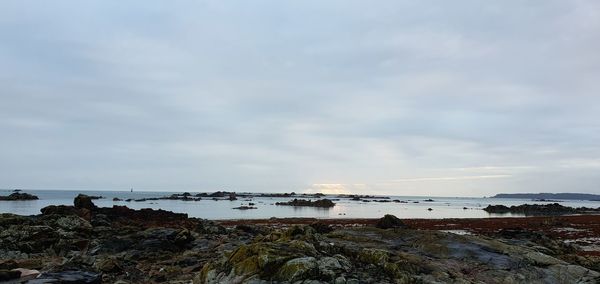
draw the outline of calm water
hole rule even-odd
[[[208,198],[198,201],[163,200],[139,202],[111,201],[115,197],[126,199],[130,198],[135,199],[168,196],[174,192],[152,192],[86,191],[85,194],[104,196],[104,199],[94,200],[95,204],[100,207],[111,207],[115,205],[125,205],[134,209],[148,208],[159,209],[182,213],[186,213],[191,217],[196,217],[208,219],[257,219],[275,217],[356,218],[378,218],[386,214],[392,214],[402,218],[476,218],[499,217],[515,217],[510,214],[506,215],[490,214],[481,209],[490,204],[516,205],[525,204],[543,204],[549,202],[535,202],[528,199],[463,198],[441,197],[389,196],[393,199],[406,200],[410,203],[399,203],[391,202],[387,203],[354,201],[344,198],[334,201],[336,206],[329,209],[305,207],[277,206],[275,202],[287,201],[291,198],[277,198],[253,197],[251,201],[245,201],[243,197],[235,201],[222,200],[217,202]],[[27,201],[0,201],[0,213],[11,213],[23,215],[33,215],[40,214],[40,209],[49,205],[72,205],[74,198],[80,191],[30,190],[25,192],[37,195],[41,200]],[[600,202],[594,201],[583,201],[563,200],[560,204],[573,207],[600,207]],[[258,209],[248,210],[235,210],[231,208],[247,204],[252,201]],[[0,195],[9,195],[12,190],[0,190]],[[422,201],[429,198],[434,199],[433,203]],[[420,203],[411,203],[418,200]]]

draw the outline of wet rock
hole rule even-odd
[[[275,279],[281,281],[288,281],[292,282],[298,280],[309,279],[316,275],[317,271],[317,260],[313,257],[302,257],[289,260],[278,270],[275,276]]]
[[[74,231],[78,232],[83,233],[89,232],[92,228],[91,224],[87,221],[77,216],[72,216],[68,215],[70,216],[65,216],[60,218],[56,220],[56,224],[58,227],[68,231]]]
[[[376,225],[377,228],[385,229],[394,228],[406,228],[406,226],[400,219],[393,215],[386,214],[383,218],[379,219]]]
[[[79,215],[80,211],[73,206],[59,205],[52,205],[45,207],[40,210],[43,215]]]
[[[316,222],[309,225],[309,226],[315,230],[315,232],[322,234],[328,233],[334,230],[332,226],[329,225],[321,222]]]
[[[82,194],[80,194],[76,196],[74,200],[74,204],[75,208],[82,209],[94,210],[96,207],[92,201],[92,197]]]
[[[539,252],[530,252],[526,254],[525,255],[526,260],[533,264],[533,265],[540,266],[547,266],[559,264],[565,264],[565,262],[555,258]]]
[[[238,206],[240,207],[235,207],[231,209],[244,210],[257,209],[257,207],[251,206]]]
[[[13,192],[13,193],[7,196],[0,196],[0,201],[11,201],[30,200],[36,200],[40,199],[36,196],[31,194],[19,192]]]
[[[113,258],[107,258],[96,263],[95,266],[97,269],[103,272],[112,272],[112,273],[121,271],[123,269],[120,263],[120,262]]]
[[[322,199],[314,201],[302,199],[296,199],[286,202],[277,202],[276,205],[291,206],[297,206],[316,207],[320,207],[325,208],[334,207],[335,203],[332,201],[328,199]]]
[[[578,214],[595,213],[600,212],[600,208],[595,209],[593,208],[586,208],[584,207],[576,208],[564,206],[557,203],[553,203],[551,204],[525,204],[516,206],[494,205],[489,205],[485,208],[483,210],[489,213],[503,214],[508,213],[512,213],[528,215],[555,215],[574,214]]]
[[[21,277],[21,273],[20,271],[12,270],[0,270],[0,281],[7,281],[20,278]]]
[[[98,284],[102,282],[101,274],[86,271],[74,270],[69,270],[65,271],[48,273],[44,273],[40,274],[38,278],[34,280],[30,280],[28,283],[34,284],[41,283],[45,283],[84,284]]]
[[[362,250],[358,256],[358,259],[362,262],[369,264],[379,265],[383,265],[388,261],[389,257],[389,252],[381,249],[376,249],[366,248]]]
[[[49,248],[53,247],[59,240],[59,235],[53,227],[42,225],[32,225],[34,226],[27,225],[21,226],[13,225],[0,232],[0,248],[4,249],[15,250],[27,253],[37,253],[42,252]]]
[[[96,227],[101,226],[111,226],[111,221],[109,217],[108,219],[108,216],[104,214],[95,214],[93,217],[92,215],[91,224]]]

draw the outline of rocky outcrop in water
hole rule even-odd
[[[327,208],[335,206],[334,202],[328,199],[321,199],[313,201],[309,200],[301,199],[293,199],[293,200],[286,202],[277,202],[276,205],[289,206],[301,206],[314,207],[318,207]]]
[[[510,213],[529,215],[556,215],[575,214],[579,214],[600,213],[600,208],[595,209],[593,208],[586,208],[584,207],[576,208],[564,206],[557,203],[553,203],[551,204],[527,204],[509,207],[504,205],[489,205],[485,208],[483,210],[489,213],[503,214]]]
[[[0,201],[10,201],[29,200],[36,200],[40,199],[36,196],[31,194],[16,191],[7,196],[0,196]]]

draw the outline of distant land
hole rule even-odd
[[[502,193],[494,196],[491,198],[515,198],[528,199],[526,198],[535,199],[553,199],[574,200],[589,200],[600,201],[600,195],[593,194],[577,193],[518,193],[510,194],[506,193]]]

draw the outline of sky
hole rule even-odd
[[[529,1],[138,1],[41,1],[8,0],[0,2],[0,188],[119,190],[211,191],[306,192],[447,196],[488,196],[501,192],[600,192],[600,1],[533,0]]]

